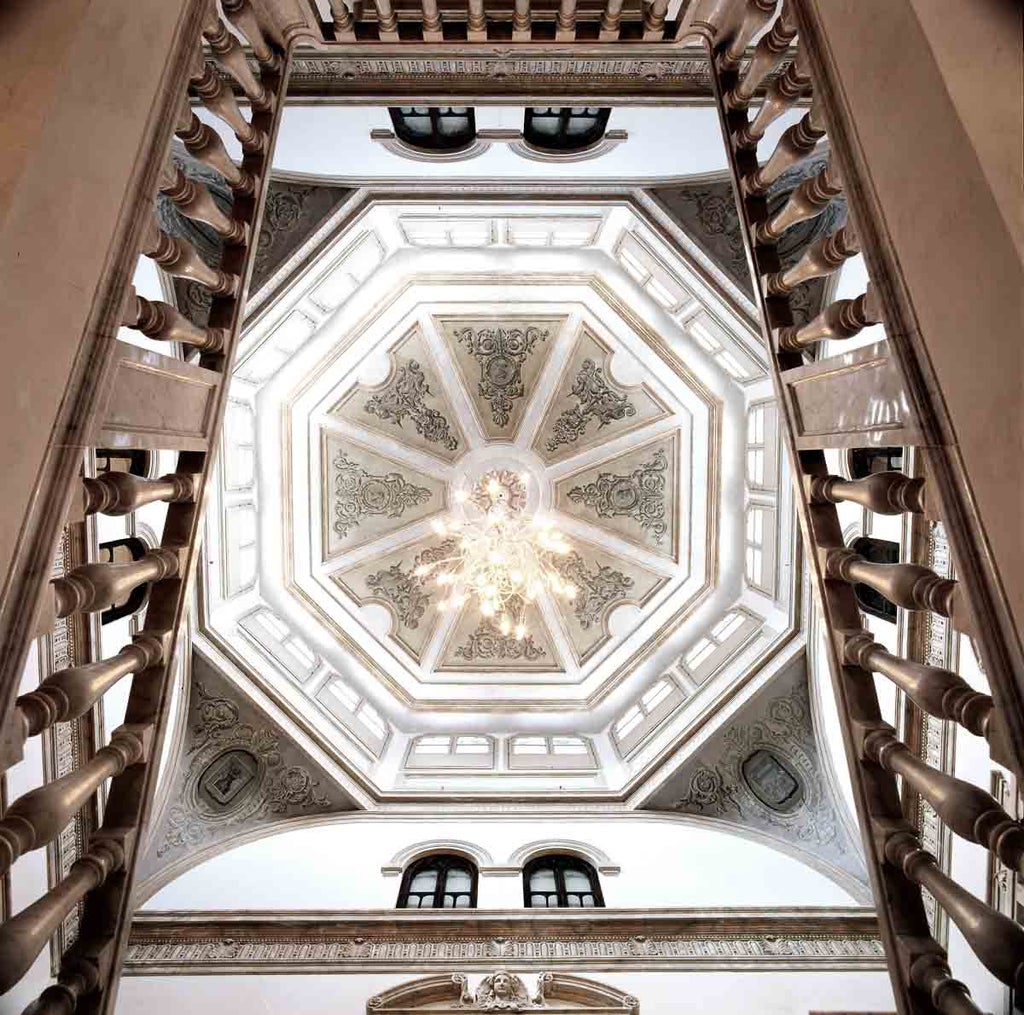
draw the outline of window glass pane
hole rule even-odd
[[[583,906],[587,908],[592,908],[596,906],[596,901],[594,895],[585,895],[583,898]]]
[[[418,872],[412,879],[410,886],[410,891],[415,892],[423,892],[434,891],[437,878],[438,872],[435,868],[431,868]]]
[[[588,876],[581,871],[569,869],[564,872],[566,890],[570,892],[589,892],[591,888],[590,880]]]
[[[531,907],[536,908],[548,908],[548,896],[541,894],[531,894]]]
[[[572,908],[581,908],[581,902],[579,896],[575,895],[569,895],[567,899],[568,906]]]
[[[532,892],[543,891],[554,891],[556,886],[554,870],[549,868],[542,868],[532,871],[530,878],[530,888]]]
[[[670,693],[671,687],[667,680],[662,679],[644,694],[641,699],[643,707],[648,711],[652,710]]]
[[[445,890],[449,892],[469,892],[471,888],[471,877],[468,871],[455,868],[448,871],[447,876]]]

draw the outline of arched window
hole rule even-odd
[[[105,542],[99,544],[99,563],[128,563],[141,559],[147,551],[147,545],[138,537],[128,537]],[[135,587],[123,602],[113,605],[101,613],[101,624],[106,625],[133,615],[143,608],[147,601],[150,588],[149,582]]]
[[[544,150],[560,152],[571,152],[583,150],[600,141],[604,135],[611,109],[595,107],[528,107],[525,112],[524,139],[531,146]]]
[[[597,873],[591,864],[574,856],[557,854],[549,854],[532,859],[524,869],[524,897],[526,908],[585,908],[604,907],[604,902]]]
[[[448,854],[435,854],[421,858],[410,865],[404,873],[397,903],[397,908],[475,908],[477,899],[477,870],[472,861],[460,856]]]
[[[427,151],[440,152],[449,152],[463,149],[472,143],[476,134],[474,111],[469,107],[444,106],[440,107],[419,107],[406,106],[388,108],[396,136],[407,145]]]
[[[850,548],[872,563],[887,564],[894,564],[899,562],[900,551],[899,544],[892,541],[870,537],[861,537],[853,540]],[[897,607],[883,595],[871,587],[858,582],[854,587],[855,596],[861,609],[866,613],[891,623],[897,623]]]
[[[879,472],[888,471],[902,471],[903,465],[903,447],[880,447],[878,448],[858,448],[850,449],[847,454],[847,463],[851,479],[860,479]]]

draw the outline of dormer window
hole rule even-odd
[[[469,107],[442,106],[438,107],[417,107],[408,106],[388,108],[396,136],[408,146],[428,152],[450,152],[464,149],[472,143],[476,135],[474,111]]]
[[[560,152],[575,152],[588,148],[601,140],[604,135],[611,109],[598,107],[528,107],[525,112],[524,139],[529,145],[542,150]]]

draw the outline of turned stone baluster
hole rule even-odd
[[[530,0],[514,0],[513,24],[513,41],[530,41],[532,34],[532,19],[530,7]]]
[[[84,511],[86,515],[97,513],[113,516],[129,514],[147,504],[159,501],[170,503],[186,502],[192,499],[198,477],[192,474],[168,474],[156,480],[145,479],[125,472],[109,472],[94,478],[88,477],[83,478],[85,500]]]
[[[246,153],[257,153],[263,150],[266,140],[265,134],[250,123],[243,114],[231,89],[219,75],[214,65],[203,58],[201,49],[198,49],[190,79],[190,86],[206,108],[230,127]]]
[[[921,710],[936,717],[955,721],[974,734],[987,738],[993,707],[993,699],[989,695],[976,691],[959,675],[948,670],[897,657],[873,640],[870,634],[860,633],[846,638],[844,646],[844,660],[848,664],[885,675],[904,691]]]
[[[940,870],[934,856],[923,849],[916,836],[905,830],[888,835],[884,843],[885,857],[912,881],[927,889],[955,923],[982,964],[999,979],[1024,994],[1024,929],[1012,920],[986,905]]]
[[[933,768],[918,757],[897,737],[893,728],[885,725],[868,732],[863,738],[862,754],[888,771],[903,778],[906,784],[930,804],[938,815],[956,834],[969,841],[980,844],[993,853],[1012,870],[1024,874],[1024,828],[1009,815],[990,794],[979,787]]]
[[[775,12],[776,4],[775,0],[747,0],[746,9],[739,27],[722,53],[720,58],[723,66],[733,66],[741,60],[751,39],[764,27]]]
[[[267,42],[254,11],[248,0],[221,0],[221,6],[230,23],[242,34],[249,43],[258,62],[271,70],[279,70],[281,63],[280,59]]]
[[[107,690],[128,674],[140,672],[159,663],[164,658],[164,640],[148,632],[134,636],[132,644],[126,646],[116,655],[110,658],[57,671],[48,676],[36,689],[18,697],[16,703],[22,717],[25,737],[38,734],[56,723],[78,718],[88,712]]]
[[[210,225],[226,243],[237,244],[244,242],[247,237],[247,228],[245,223],[233,219],[217,205],[206,186],[191,179],[177,165],[169,164],[164,167],[159,186],[160,191],[170,199],[186,217]]]
[[[142,759],[149,744],[149,728],[120,728],[114,732],[108,745],[98,750],[92,758],[70,773],[21,796],[9,807],[0,823],[0,873],[6,871],[24,853],[44,846],[58,835],[106,779],[119,774],[128,766]]]
[[[854,337],[864,328],[881,322],[881,315],[870,284],[866,292],[852,300],[839,300],[832,303],[805,325],[784,327],[777,330],[776,335],[777,346],[780,350],[799,351],[826,340],[844,340]]]
[[[160,229],[155,222],[151,221],[140,246],[140,252],[156,261],[168,274],[200,282],[216,295],[234,295],[236,288],[236,277],[206,264],[192,246],[184,240],[171,236]]]
[[[823,559],[823,568],[827,578],[866,584],[877,591],[895,605],[914,611],[931,611],[956,620],[961,611],[962,595],[957,581],[943,578],[924,566],[907,563],[883,564],[870,562],[850,548],[822,548],[817,551]]]
[[[219,135],[208,125],[203,123],[192,111],[186,94],[183,99],[175,129],[176,134],[190,154],[219,173],[233,190],[248,195],[254,192],[255,179],[248,171],[236,166],[228,154]]]
[[[939,1015],[984,1015],[971,999],[969,991],[965,984],[953,978],[944,954],[937,952],[927,952],[917,956],[911,963],[909,971],[910,981],[917,987],[928,995]]]
[[[778,144],[766,163],[757,170],[743,178],[741,182],[745,193],[752,194],[763,192],[788,169],[813,152],[818,142],[825,137],[826,129],[820,108],[815,102],[798,123],[791,126],[784,132]]]
[[[849,258],[859,253],[860,248],[857,236],[851,225],[846,223],[831,234],[817,241],[806,250],[797,263],[787,270],[769,274],[763,280],[765,292],[771,295],[784,295],[793,291],[798,285],[811,279],[833,273]]]
[[[599,41],[613,41],[618,39],[620,34],[622,7],[623,9],[623,0],[606,0],[606,4],[602,15],[599,32]]]
[[[201,31],[217,60],[239,84],[255,110],[266,111],[272,107],[273,97],[269,90],[255,76],[250,68],[243,49],[216,12],[216,7],[211,5]]]
[[[576,34],[576,0],[560,0],[556,21],[556,41],[574,41]]]
[[[755,147],[766,131],[768,126],[795,104],[810,86],[811,80],[806,54],[801,49],[789,66],[769,87],[765,99],[753,121],[736,131],[734,137],[738,147]]]
[[[422,27],[423,39],[428,42],[443,41],[443,24],[437,0],[422,0]]]
[[[335,40],[348,42],[356,41],[355,24],[355,19],[352,11],[344,0],[330,0],[330,7],[333,17]],[[424,17],[424,38],[427,39],[426,28],[426,11]]]
[[[652,1],[643,5],[643,41],[656,41],[663,38],[668,5],[668,0],[650,0]]]
[[[706,2],[699,6],[692,24],[693,29],[704,29],[710,37],[714,48],[730,37],[745,7],[745,0],[711,0],[710,4]]]
[[[23,1015],[74,1015],[79,999],[95,990],[99,985],[99,971],[95,962],[82,957],[66,953],[62,960],[57,982],[46,987],[39,997],[24,1010]]]
[[[64,919],[83,899],[89,891],[102,885],[111,872],[119,869],[124,861],[123,847],[115,841],[104,839],[92,844],[88,852],[73,863],[66,877],[38,900],[0,925],[0,994],[5,993],[21,980]]]
[[[776,240],[788,229],[821,213],[838,194],[842,193],[842,185],[837,172],[829,162],[817,175],[802,182],[790,195],[785,205],[771,220],[758,223],[754,230],[755,239],[759,244]]]
[[[487,20],[484,5],[484,0],[468,0],[467,41],[487,41]]]
[[[180,560],[178,552],[164,548],[151,549],[139,560],[128,563],[99,563],[83,565],[64,576],[51,580],[56,602],[56,617],[64,617],[76,612],[98,612],[125,598],[139,585],[179,575]]]
[[[183,343],[202,350],[214,352],[222,350],[227,337],[227,330],[222,328],[200,328],[170,305],[161,301],[151,301],[137,294],[133,287],[129,287],[126,299],[126,309],[121,323],[140,331],[148,337],[159,341]]]
[[[754,97],[757,89],[766,77],[778,64],[797,36],[797,28],[789,8],[785,7],[770,30],[762,38],[756,47],[750,63],[742,79],[725,97],[726,108],[735,109],[745,108]]]
[[[804,477],[804,485],[811,503],[819,504],[828,503],[854,502],[876,513],[890,515],[906,513],[925,513],[925,479],[913,478],[896,471],[884,471],[855,480],[847,480],[840,476]]]
[[[398,41],[399,37],[397,16],[393,9],[391,0],[374,0],[378,21],[378,33],[381,41]]]

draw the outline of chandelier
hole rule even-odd
[[[455,499],[465,507],[465,517],[454,516],[433,522],[434,533],[445,538],[445,556],[419,564],[413,572],[422,579],[430,578],[444,595],[437,605],[439,612],[457,611],[475,597],[481,615],[504,635],[521,641],[528,633],[525,621],[526,609],[546,591],[569,602],[576,597],[577,588],[562,577],[557,562],[572,550],[561,534],[540,516],[525,516],[527,476],[506,470],[496,470],[483,475],[471,492],[459,491]]]

